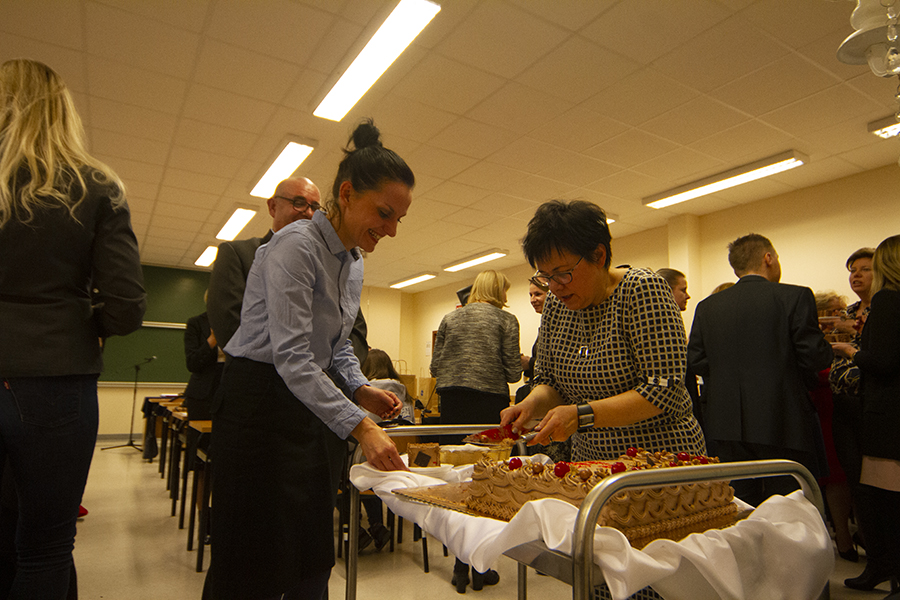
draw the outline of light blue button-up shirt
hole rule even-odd
[[[299,220],[280,229],[269,242],[258,249],[248,277],[242,308],[240,327],[224,349],[228,354],[274,365],[290,391],[334,432],[344,440],[365,416],[364,411],[346,397],[329,377],[345,382],[347,390],[355,390],[367,383],[348,339],[358,311],[363,281],[363,261],[357,248],[348,252],[323,212],[317,211],[311,220]]]

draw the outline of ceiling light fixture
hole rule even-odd
[[[900,122],[898,122],[897,117],[893,115],[873,122],[868,124],[868,131],[881,138],[886,139],[900,135]]]
[[[222,240],[231,241],[235,239],[240,232],[255,215],[257,211],[241,208],[237,208],[226,223],[217,234],[216,238]]]
[[[435,273],[425,273],[392,284],[388,287],[395,289],[399,289],[427,281],[433,279],[437,276]]]
[[[315,116],[339,122],[425,27],[442,8],[438,5],[427,0],[402,0],[392,12],[315,110]]]
[[[487,262],[501,258],[507,255],[507,251],[497,249],[493,249],[485,253],[481,253],[473,257],[465,259],[464,261],[452,264],[443,268],[444,271],[455,272]]]
[[[606,217],[607,217],[606,221],[608,225],[614,223],[617,219],[618,221],[618,216],[610,213],[606,213]]]
[[[769,176],[803,165],[809,158],[796,151],[791,150],[781,154],[739,167],[657,194],[643,198],[642,203],[647,206],[657,209],[662,208]]]
[[[195,262],[195,265],[203,267],[207,267],[213,264],[216,258],[217,254],[217,247],[213,246],[208,246],[200,256]]]
[[[289,178],[314,149],[312,146],[295,142],[288,142],[278,156],[250,192],[252,196],[268,199],[273,195],[278,184],[285,179]]]

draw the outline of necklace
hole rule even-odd
[[[581,336],[583,343],[578,347],[577,356],[578,360],[585,361],[589,359],[590,353],[590,345],[594,337],[595,332],[593,325],[589,330],[586,321],[586,314],[592,308],[590,307],[579,311],[579,323],[581,330]]]

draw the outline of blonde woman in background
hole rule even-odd
[[[900,234],[886,239],[877,247],[872,261],[873,273],[870,308],[858,349],[851,344],[834,344],[834,352],[852,360],[860,368],[862,385],[862,405],[861,472],[857,500],[866,547],[867,563],[863,573],[858,577],[845,580],[845,586],[856,589],[869,590],[890,579],[892,594],[886,598],[900,599],[900,450],[896,434],[900,427]]]
[[[507,293],[511,284],[506,276],[494,270],[486,270],[477,275],[466,305],[444,316],[438,330],[431,362],[431,373],[437,380],[436,387],[441,403],[441,424],[486,424],[499,423],[501,410],[510,405],[509,384],[521,379],[523,369],[519,344],[519,324],[515,316],[503,310],[507,302]],[[469,582],[468,566],[457,559],[452,582],[459,593],[464,593]],[[472,569],[472,587],[479,591],[484,584],[491,585],[500,581],[495,570],[479,573]]]
[[[124,335],[140,328],[146,305],[138,248],[121,182],[109,167],[87,154],[83,128],[66,85],[49,66],[20,58],[0,65],[0,381],[0,465],[7,461],[7,473],[15,484],[12,502],[5,493],[0,524],[0,547],[16,547],[15,564],[4,563],[0,569],[0,598],[55,600],[76,596],[72,553],[78,514],[96,440],[98,421],[97,378],[102,369],[101,340],[111,335]]]

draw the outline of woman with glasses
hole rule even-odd
[[[684,382],[686,366],[686,337],[680,311],[665,280],[649,270],[624,267],[611,268],[610,235],[604,211],[590,202],[552,200],[540,206],[530,222],[522,247],[531,266],[538,268],[533,281],[549,286],[550,291],[543,310],[534,376],[534,389],[524,401],[503,411],[501,422],[522,429],[533,419],[540,419],[539,434],[530,442],[542,444],[572,438],[572,460],[612,460],[627,452],[628,447],[641,447],[647,450],[705,454],[705,441],[694,415]]]

